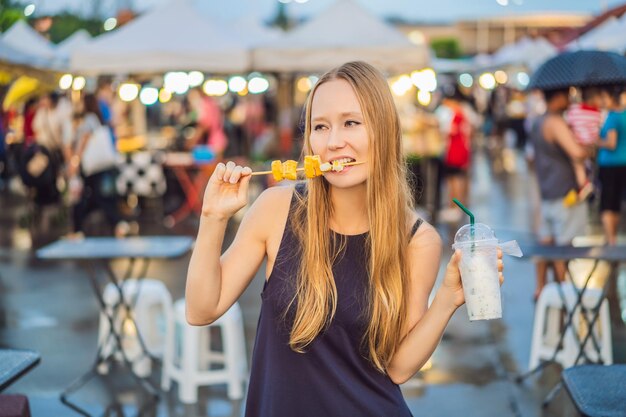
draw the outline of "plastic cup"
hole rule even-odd
[[[497,258],[498,240],[490,227],[480,222],[473,225],[464,225],[457,231],[452,248],[461,250],[460,270],[468,316],[470,321],[497,319],[502,317],[502,309]]]

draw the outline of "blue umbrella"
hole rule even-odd
[[[597,51],[584,51],[579,51],[562,53],[548,60],[540,66],[531,78],[528,89],[552,90],[567,88],[571,86],[582,87],[626,84],[626,57],[611,52]]]

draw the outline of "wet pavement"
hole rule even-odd
[[[41,352],[41,364],[4,392],[28,395],[33,416],[73,416],[78,414],[61,404],[58,397],[62,390],[91,366],[95,356],[98,321],[98,306],[85,271],[76,263],[35,260],[34,250],[54,240],[66,231],[64,216],[51,213],[48,233],[32,233],[27,229],[30,209],[23,198],[4,194],[0,198],[0,347],[27,348]],[[406,401],[415,416],[546,417],[576,416],[566,393],[561,392],[546,410],[540,404],[559,377],[558,366],[550,366],[518,385],[514,377],[527,369],[534,308],[532,297],[535,283],[533,263],[527,258],[508,258],[504,260],[506,282],[502,289],[503,320],[469,323],[464,307],[455,314],[427,369],[403,386]],[[473,173],[470,206],[478,220],[492,225],[501,240],[516,239],[522,242],[532,242],[534,186],[520,157],[515,173],[492,176],[486,158],[478,153]],[[136,399],[129,380],[113,370],[109,376],[94,379],[72,397],[94,415],[133,415],[136,411]],[[228,402],[224,388],[201,388],[199,404],[184,406],[177,401],[175,384],[171,392],[162,396],[154,416],[240,416],[244,410],[241,402]],[[183,297],[188,256],[178,259],[151,263],[146,276],[164,281],[174,300]],[[242,297],[240,303],[243,311],[248,352],[251,353],[259,309],[263,275],[261,271]],[[159,207],[147,207],[140,223],[141,234],[182,234],[195,235],[196,225],[193,218],[168,230],[157,221]],[[615,362],[626,363],[626,332],[623,326],[616,326],[613,333]],[[446,245],[445,263],[450,256],[449,245],[457,226],[437,225]],[[235,222],[229,226],[225,245],[231,240],[236,227]],[[99,219],[92,219],[92,232],[101,233],[97,225]],[[119,270],[125,266],[117,261],[113,266]],[[158,372],[151,379],[158,381]],[[594,229],[599,231],[596,219]]]

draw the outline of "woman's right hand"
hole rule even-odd
[[[207,184],[204,195],[202,211],[203,216],[224,220],[229,218],[246,205],[248,196],[248,188],[251,177],[251,168],[239,166],[230,160],[226,165],[219,163],[216,167]]]

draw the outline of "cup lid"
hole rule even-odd
[[[485,224],[481,223],[476,223],[473,225],[467,224],[461,227],[457,232],[454,239],[455,244],[460,244],[473,242],[486,241],[497,240],[494,231],[490,227]]]

